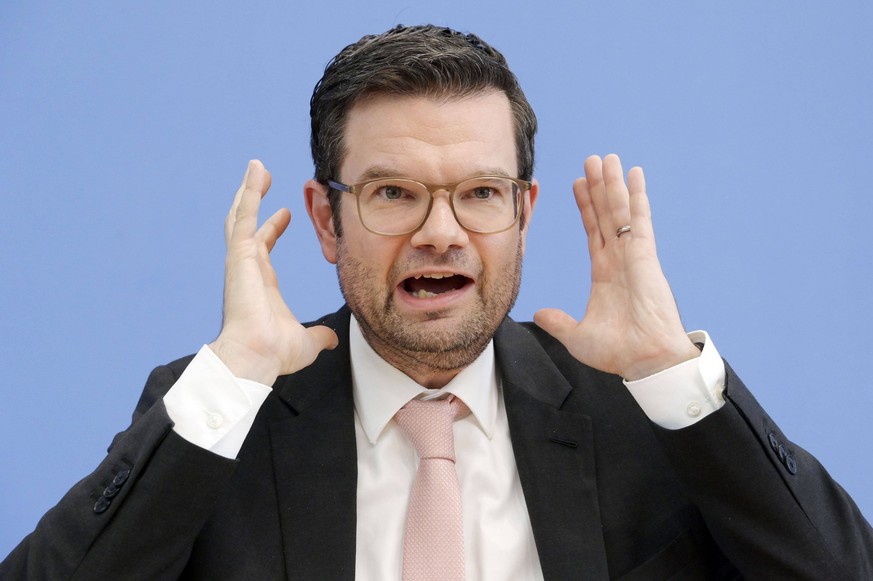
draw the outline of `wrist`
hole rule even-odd
[[[228,339],[220,335],[216,340],[207,345],[236,378],[250,380],[270,387],[276,381],[281,366],[278,360],[264,356],[256,351],[236,341]]]
[[[625,372],[621,374],[625,381],[635,381],[646,378],[681,364],[692,359],[700,357],[701,349],[686,337],[684,341],[678,342],[674,347],[660,351],[658,355],[645,359],[632,362]]]

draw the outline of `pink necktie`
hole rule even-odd
[[[455,468],[453,421],[470,412],[460,399],[451,396],[439,400],[410,400],[395,416],[395,420],[414,446],[420,458],[418,470],[413,483],[408,509],[404,543],[403,570],[403,581],[446,581],[463,580],[465,576],[463,529],[460,488]]]

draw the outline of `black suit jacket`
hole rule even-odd
[[[494,338],[515,457],[545,579],[569,579],[873,579],[873,532],[852,501],[811,456],[788,441],[728,367],[725,407],[691,427],[676,431],[661,430],[648,421],[619,379],[579,363],[558,343],[534,326],[506,320]],[[337,350],[322,353],[313,365],[293,375],[280,377],[259,413],[236,461],[221,458],[186,442],[174,433],[161,399],[190,361],[190,356],[152,371],[129,428],[116,437],[105,460],[93,473],[77,484],[0,566],[1,579],[354,579],[357,462],[348,342],[349,311],[345,308],[317,322],[334,328],[341,340]]]

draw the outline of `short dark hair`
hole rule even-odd
[[[321,79],[315,86],[310,103],[311,131],[311,147],[316,180],[326,185],[328,179],[336,179],[345,153],[343,140],[346,114],[361,99],[374,95],[426,96],[438,99],[461,98],[493,90],[502,91],[508,98],[513,115],[519,178],[530,181],[534,166],[534,139],[537,128],[536,117],[518,82],[501,53],[475,35],[432,25],[406,26],[399,25],[379,35],[368,35],[343,49],[328,64]],[[329,199],[333,211],[335,232],[341,236],[339,217],[339,195],[332,190]]]

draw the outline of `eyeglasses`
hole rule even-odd
[[[329,188],[356,195],[359,217],[364,227],[373,233],[390,236],[407,234],[418,230],[426,221],[433,205],[433,193],[443,190],[449,193],[449,202],[455,218],[462,227],[471,232],[487,234],[505,231],[516,223],[520,215],[521,195],[531,189],[531,182],[502,176],[477,176],[454,184],[430,185],[406,178],[382,178],[365,181],[350,186],[328,179]]]

